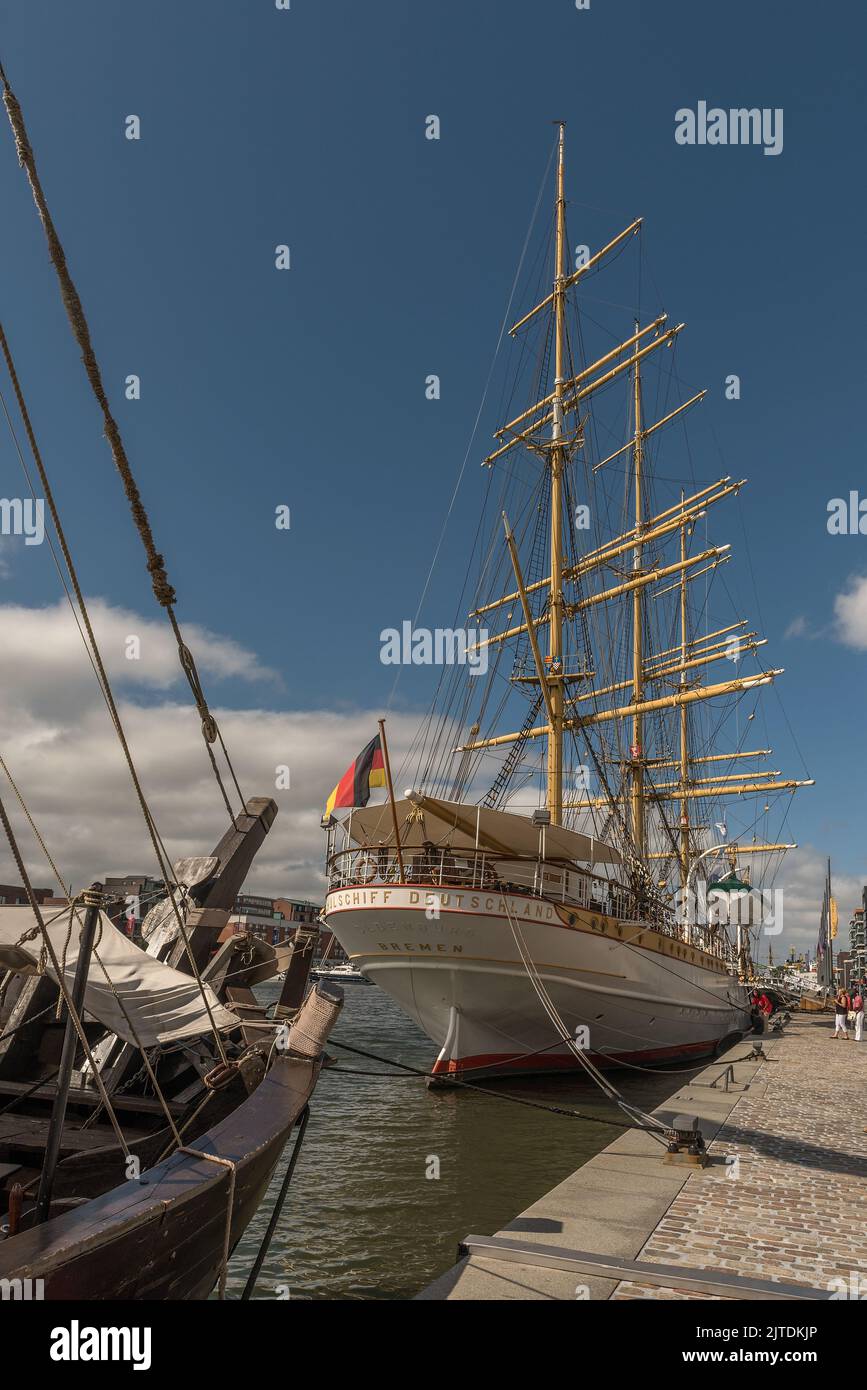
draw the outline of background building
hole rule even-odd
[[[0,906],[20,905],[24,906],[28,905],[28,898],[23,886],[13,886],[0,884]],[[52,889],[34,889],[33,893],[37,902],[41,904],[52,897]]]
[[[106,903],[105,909],[112,922],[122,930],[126,930],[130,918],[134,918],[134,934],[138,933],[144,918],[156,902],[167,894],[164,881],[145,875],[130,874],[122,877],[110,876],[103,881],[106,898],[120,900]]]
[[[855,910],[849,923],[850,943],[850,950],[853,961],[853,978],[861,979],[867,976],[867,925],[867,886],[865,886],[862,895],[862,907]]]
[[[239,894],[226,928],[221,935],[223,939],[229,934],[240,932],[250,932],[275,945],[290,941],[300,925],[316,923],[322,910],[320,905],[304,900],[293,900],[285,898],[272,898],[259,895]]]

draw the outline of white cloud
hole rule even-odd
[[[845,644],[857,650],[867,650],[867,576],[852,576],[846,587],[834,600],[834,609],[836,624],[836,637]]]
[[[102,875],[155,871],[154,856],[124,759],[66,604],[44,609],[0,606],[4,658],[0,665],[0,750],[61,870],[77,888]],[[185,630],[245,796],[273,796],[280,811],[250,874],[250,888],[279,895],[322,897],[324,836],[318,823],[328,792],[376,730],[376,711],[350,713],[219,708],[213,693],[218,676],[268,677],[271,673],[238,644],[191,625]],[[171,858],[210,851],[225,829],[226,814],[201,737],[199,720],[179,665],[169,628],[96,601],[89,606],[139,775]],[[0,790],[14,820],[29,869],[38,886],[50,886],[51,876],[4,779],[0,779]],[[395,770],[413,734],[416,720],[392,715],[388,728]],[[123,644],[130,633],[142,637],[141,661],[126,661]],[[0,881],[17,880],[6,846],[0,846]],[[291,788],[275,790],[276,767],[289,766]]]
[[[806,845],[785,855],[774,886],[783,891],[783,931],[780,937],[769,938],[777,964],[787,955],[789,946],[795,946],[797,953],[808,949],[812,960],[815,955],[828,857],[811,845]],[[834,951],[848,949],[848,922],[854,908],[861,906],[862,888],[867,881],[867,863],[861,874],[839,873],[832,864],[832,892],[838,906],[839,918],[838,935],[834,942]],[[760,939],[760,956],[763,961],[767,959],[768,938],[763,935]]]
[[[4,660],[0,661],[0,748],[62,872],[78,889],[100,875],[155,871],[153,852],[119,746],[66,604],[40,609],[0,605]],[[271,675],[252,653],[220,636],[190,626],[187,635],[245,795],[273,796],[280,810],[248,879],[251,890],[322,900],[324,838],[318,822],[330,789],[376,731],[379,709],[356,712],[221,708],[214,697],[219,676],[262,678]],[[226,818],[170,632],[161,624],[96,601],[91,606],[136,765],[171,858],[210,851],[225,829]],[[786,855],[775,883],[784,890],[784,932],[771,940],[775,957],[782,960],[790,945],[815,951],[826,861],[818,850],[808,846]],[[415,715],[390,715],[387,727],[398,796],[413,775],[400,769],[419,724]],[[54,885],[5,779],[0,776],[0,791],[13,818],[29,869],[38,886]],[[867,865],[863,875],[835,875],[834,888],[840,911],[839,948],[847,945],[846,923],[867,879]],[[126,661],[123,646],[130,632],[142,637],[142,660]],[[0,881],[15,882],[17,877],[5,845],[0,845]],[[290,789],[275,789],[276,767],[290,767]],[[767,938],[761,939],[761,956],[766,960]]]

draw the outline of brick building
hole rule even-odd
[[[28,906],[28,901],[27,895],[23,886],[13,886],[0,884],[0,906]],[[52,889],[34,889],[33,893],[38,903],[43,904],[52,897]]]

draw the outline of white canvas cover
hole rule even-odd
[[[585,861],[597,864],[619,864],[618,850],[597,838],[558,826],[546,826],[543,831],[532,823],[529,816],[443,800],[413,792],[411,799],[396,800],[394,809],[397,819],[402,848],[420,848],[428,839],[437,846],[445,845],[456,850],[478,846],[501,854],[534,857],[542,852],[546,862]],[[353,810],[344,822],[353,840],[361,844],[377,845],[393,842],[393,812],[390,804],[384,803]]]
[[[100,913],[101,932],[97,931],[96,951],[132,1022],[142,1046],[147,1047],[177,1039],[190,1038],[211,1031],[211,1024],[196,980],[144,952],[114,926],[106,914]],[[35,975],[42,947],[41,933],[22,943],[22,936],[38,925],[29,907],[0,907],[0,968]],[[85,1014],[104,1024],[106,1028],[134,1046],[136,1040],[96,958],[90,964],[84,1004]],[[59,962],[64,962],[64,947],[69,926],[69,910],[53,908],[43,911],[47,931]],[[73,928],[65,956],[64,977],[69,991],[73,985],[81,927],[78,919],[73,919]],[[206,986],[208,1000],[217,1029],[226,1030],[240,1025],[237,1016],[220,1004],[212,990]],[[49,959],[45,972],[56,982],[57,978]],[[83,923],[84,911],[79,908],[79,918]]]

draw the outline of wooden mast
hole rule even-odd
[[[396,854],[399,870],[401,885],[406,882],[404,865],[391,772],[385,728],[385,718],[378,720],[387,786],[387,790],[392,816],[393,826],[395,837]]]
[[[559,122],[556,223],[556,255],[554,288],[555,348],[555,376],[551,431],[551,471],[550,616],[548,641],[550,705],[551,712],[547,764],[547,807],[553,824],[562,824],[563,806],[563,717],[564,699],[562,635],[563,627],[563,545],[562,530],[564,447],[562,443],[565,348],[566,271],[565,266],[565,122]]]
[[[92,951],[100,918],[103,888],[102,882],[94,882],[84,897],[86,911],[81,931],[73,985],[69,996],[59,1069],[43,1165],[36,1202],[35,1221],[39,1225],[48,1219],[57,1167],[59,1162],[73,1068],[78,1041],[78,1031],[75,1020],[81,1020]]]
[[[681,572],[680,589],[681,663],[680,685],[683,691],[687,680],[687,599],[686,540],[687,523],[683,522],[680,532],[680,556],[683,567]],[[684,796],[680,802],[680,865],[681,889],[685,892],[688,883],[690,842],[689,799]],[[688,705],[682,704],[679,711],[680,733],[680,788],[685,791],[689,775],[688,719]],[[681,490],[681,507],[683,507],[685,493]]]
[[[643,594],[641,585],[633,589],[633,662],[632,685],[634,712],[632,722],[632,745],[630,749],[631,777],[631,827],[633,840],[637,854],[643,856],[645,845],[644,756],[644,716],[640,707],[644,696]],[[640,577],[643,560],[643,452],[640,369],[637,360],[634,369],[634,429],[633,452],[635,500],[635,531],[636,541],[633,553],[633,572],[636,579]]]
[[[553,389],[493,432],[499,446],[482,461],[489,468],[516,448],[542,456],[550,476],[549,556],[540,578],[523,578],[515,540],[505,516],[507,545],[517,587],[476,604],[469,617],[480,618],[503,611],[503,627],[481,636],[470,650],[493,649],[526,636],[533,654],[534,673],[512,672],[511,681],[539,683],[541,697],[520,730],[478,738],[478,723],[454,752],[479,752],[546,740],[546,803],[552,824],[561,824],[568,812],[610,805],[612,797],[564,797],[564,738],[572,730],[590,731],[608,722],[628,721],[631,754],[624,761],[626,826],[637,859],[669,859],[684,883],[689,872],[693,832],[690,800],[793,790],[811,781],[778,780],[778,773],[731,774],[718,778],[692,778],[693,763],[766,755],[767,750],[690,757],[691,720],[687,709],[692,703],[734,696],[772,683],[782,670],[760,668],[755,675],[708,684],[687,674],[726,658],[725,633],[739,631],[743,650],[755,651],[766,643],[753,632],[740,633],[747,618],[690,639],[686,585],[729,561],[729,545],[715,545],[690,555],[688,541],[695,525],[716,503],[738,493],[747,479],[724,476],[656,512],[646,492],[646,439],[705,398],[702,390],[656,419],[644,419],[641,362],[653,353],[673,344],[685,325],[668,326],[665,313],[642,326],[635,320],[632,334],[571,377],[566,332],[566,296],[579,278],[640,229],[639,218],[581,268],[568,274],[565,217],[565,123],[558,120],[553,291],[512,326],[512,336],[548,310],[553,341]],[[593,473],[630,452],[635,496],[633,525],[575,559],[564,542],[565,471],[573,446],[583,447],[584,403],[620,378],[631,379],[633,424],[624,443],[593,466]],[[613,601],[632,617],[632,659],[620,680],[567,695],[566,682],[585,677],[564,671],[565,622]],[[645,589],[649,597],[679,595],[681,629],[672,648],[658,653],[647,650]],[[678,710],[679,746],[670,757],[648,757],[645,738],[650,716],[661,710]],[[647,809],[668,801],[680,804],[678,832],[666,853],[649,854]],[[647,767],[675,768],[677,779],[650,786]],[[668,539],[681,550],[674,564],[649,555]],[[614,696],[621,690],[628,700],[581,713],[583,702]],[[547,600],[536,615],[531,612],[530,597],[537,593]],[[582,581],[602,573],[602,584],[588,589]],[[531,724],[543,699],[544,723]],[[575,438],[564,423],[575,416]],[[565,586],[580,585],[574,597]],[[612,571],[617,583],[605,583]]]

